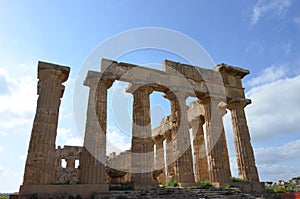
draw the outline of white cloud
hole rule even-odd
[[[83,146],[83,142],[81,138],[79,137],[71,137],[73,138],[68,138],[65,143],[65,145],[72,146]]]
[[[0,153],[3,152],[3,147],[0,146]]]
[[[280,18],[284,16],[287,10],[290,6],[291,4],[291,0],[275,0],[269,1],[263,0],[259,0],[253,8],[251,16],[251,25],[255,25],[262,17],[267,15],[271,17],[280,17]]]
[[[0,125],[3,129],[7,129],[26,124],[31,124],[32,122],[36,105],[36,97],[37,99],[36,90],[37,86],[36,85],[36,79],[30,76],[23,77],[19,79],[15,79],[10,76],[4,69],[0,69],[0,76],[1,81],[0,82],[1,86],[7,90],[4,92],[0,93],[0,114],[6,116],[0,118]]]
[[[83,146],[83,140],[79,137],[74,136],[71,131],[71,129],[65,128],[58,128],[57,131],[57,140],[60,139],[63,141],[58,144],[66,145],[75,146]]]
[[[277,67],[276,66],[272,66],[265,69],[264,70],[260,76],[254,78],[247,82],[250,86],[255,86],[271,82],[278,80],[282,78],[286,77],[286,70],[285,68],[281,66]]]
[[[299,113],[300,105],[300,97],[299,93],[300,87],[300,75],[292,78],[287,78],[281,79],[255,87],[246,93],[246,96],[252,100],[252,104],[246,108],[250,131],[254,140],[264,140],[272,138],[278,135],[300,133],[300,111]],[[284,75],[279,74],[270,79],[278,79],[276,78]],[[259,79],[263,77],[258,77]]]
[[[57,136],[61,138],[63,140],[67,140],[71,135],[71,129],[62,128],[58,128],[57,131]]]
[[[122,133],[117,129],[113,127],[109,127],[108,129],[107,136],[107,154],[108,156],[111,152],[115,152],[118,154],[126,150],[129,150],[131,146],[131,141],[130,143],[129,135],[126,135]]]
[[[7,136],[7,133],[5,132],[0,131],[0,135],[3,136]]]
[[[255,149],[256,158],[256,162],[259,168],[260,175],[263,181],[271,180],[272,181],[277,181],[281,179],[287,180],[300,175],[300,161],[295,161],[300,153],[300,140],[296,140],[291,142],[290,142],[281,146],[274,147],[260,148]]]

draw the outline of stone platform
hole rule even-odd
[[[58,196],[67,196],[71,195],[75,197],[75,196],[80,195],[82,199],[83,198],[92,198],[93,195],[100,190],[108,191],[109,189],[109,185],[107,184],[76,184],[72,185],[22,185],[20,188],[20,194],[19,199],[28,199],[33,197],[33,195],[38,197],[34,197],[36,198],[55,198]]]

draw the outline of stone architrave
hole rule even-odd
[[[173,151],[175,158],[177,158],[176,162],[175,173],[175,180],[180,184],[178,185],[182,187],[194,185],[195,181],[193,169],[192,153],[191,146],[191,142],[190,138],[187,111],[187,106],[185,101],[187,96],[183,93],[176,93],[176,94],[169,92],[165,94],[165,97],[169,99],[171,103],[171,114],[174,122],[171,131],[173,131],[174,138],[173,139]]]
[[[152,188],[152,180],[153,158],[152,135],[151,128],[150,105],[150,100],[149,95],[154,91],[151,87],[135,85],[131,85],[126,91],[133,94],[133,112],[132,135],[131,151],[132,153],[132,181],[134,184],[134,190],[146,190]]]
[[[212,97],[208,97],[199,101],[204,106],[205,114],[206,134],[207,142],[208,158],[210,173],[210,180],[212,183],[227,184],[230,182],[231,173],[230,168],[228,151],[226,142],[226,138],[224,129],[222,117],[226,112],[225,107],[220,106],[220,100]]]
[[[59,109],[64,90],[62,83],[68,79],[70,69],[71,68],[43,62],[38,62],[38,95],[37,105],[35,117],[32,130],[28,152],[25,169],[23,185],[48,184],[55,183],[56,159],[55,144],[57,133],[57,129]]]
[[[203,116],[198,116],[196,119],[192,120],[191,124],[192,128],[193,136],[194,158],[195,176],[195,182],[201,182],[199,181],[209,180],[208,166],[207,161],[206,153],[206,149],[203,130],[204,118]]]
[[[255,160],[252,146],[250,140],[251,140],[248,128],[244,109],[247,105],[251,103],[251,100],[247,99],[233,99],[229,101],[228,108],[231,110],[232,122],[236,152],[237,161],[238,165],[238,169],[239,177],[242,179],[258,182],[259,180],[257,169],[255,164]]]

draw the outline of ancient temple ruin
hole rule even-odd
[[[197,181],[208,180],[217,185],[225,185],[230,184],[231,172],[226,140],[222,117],[226,114],[226,109],[231,112],[239,177],[250,182],[252,191],[260,192],[264,188],[260,185],[244,109],[251,101],[245,98],[242,80],[250,71],[224,64],[217,65],[213,70],[166,60],[163,63],[163,70],[156,70],[131,64],[102,59],[101,66],[101,72],[89,71],[84,82],[85,86],[89,87],[89,95],[84,142],[83,147],[68,146],[55,148],[59,109],[64,90],[63,83],[68,79],[70,68],[49,63],[38,62],[38,97],[36,113],[32,130],[26,163],[23,183],[20,188],[20,198],[28,198],[32,194],[59,194],[66,193],[89,198],[92,194],[110,191],[108,182],[113,183],[131,181],[135,190],[146,190],[152,188],[159,182],[164,183],[172,177],[181,187],[197,186]],[[130,150],[117,155],[113,154],[108,158],[106,154],[107,108],[107,92],[115,81],[129,82],[129,86],[125,91],[133,95],[132,137]],[[161,125],[155,128],[151,128],[150,105],[150,96],[153,91],[161,92],[166,99],[170,100],[171,108],[171,114],[162,120]],[[187,106],[185,100],[193,96],[196,100]],[[66,168],[61,167],[61,160],[66,160]],[[189,129],[192,129],[192,139],[190,139]],[[79,166],[75,167],[75,161],[79,161]],[[115,169],[117,164],[119,169]]]

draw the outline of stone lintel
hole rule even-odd
[[[42,79],[42,72],[44,72],[46,70],[50,71],[55,71],[60,72],[59,75],[60,80],[61,78],[61,82],[65,82],[68,78],[70,71],[70,67],[66,66],[57,65],[57,64],[50,63],[39,61],[38,64],[38,79]]]
[[[228,64],[221,63],[216,66],[214,70],[216,71],[223,72],[236,76],[240,76],[242,78],[249,74],[251,72],[248,70],[233,66],[226,65]]]

